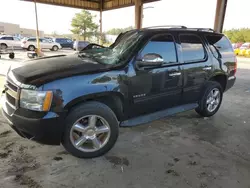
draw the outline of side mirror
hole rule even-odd
[[[137,64],[139,67],[154,66],[161,66],[163,64],[164,60],[161,55],[154,53],[147,53],[149,54],[145,54],[142,59],[142,60],[137,62]]]

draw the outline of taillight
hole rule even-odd
[[[237,57],[235,57],[234,72],[234,76],[236,74],[237,68]]]

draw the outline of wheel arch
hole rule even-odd
[[[212,77],[210,77],[209,81],[214,81],[218,82],[221,86],[223,90],[224,91],[225,91],[227,83],[227,75],[223,74],[217,74],[213,75]]]
[[[2,42],[1,41],[0,45],[6,45],[8,48],[8,45],[6,43]]]
[[[74,99],[65,105],[64,110],[65,108],[68,112],[69,111],[73,108],[79,105],[81,105],[88,101],[97,101],[103,103],[112,109],[116,116],[119,121],[123,119],[124,113],[124,97],[121,93],[115,92],[101,92],[103,93],[91,94],[84,96],[79,97]]]

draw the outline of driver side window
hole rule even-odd
[[[157,54],[161,56],[163,59],[165,64],[166,63],[172,63],[177,62],[176,52],[174,39],[172,35],[167,34],[165,35],[159,35],[152,38],[150,40],[141,52],[140,54],[140,58],[142,58],[147,54]]]

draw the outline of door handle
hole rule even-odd
[[[205,70],[211,70],[213,68],[210,66],[206,66],[202,69]]]
[[[177,72],[173,73],[170,73],[169,76],[175,77],[176,76],[180,76],[181,74],[181,72]]]

